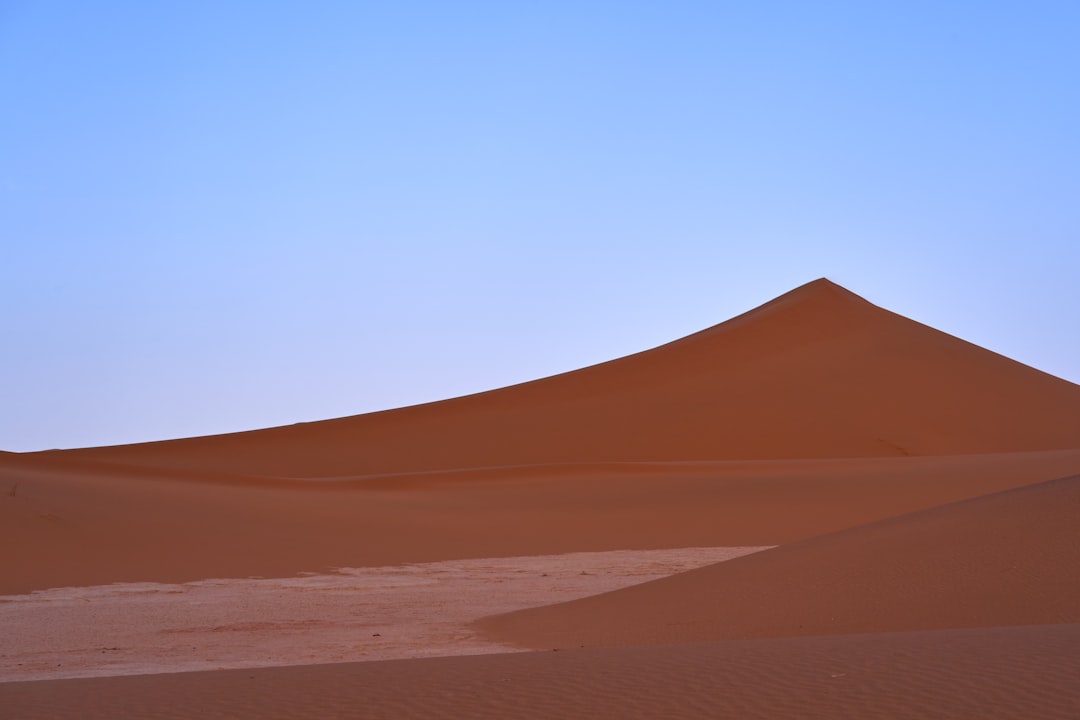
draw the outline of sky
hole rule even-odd
[[[872,302],[1073,382],[1080,382],[1080,4],[1073,2],[758,2],[597,0],[210,2],[0,0],[0,449],[14,451],[113,444],[227,432],[336,417],[458,396],[563,372],[650,348],[725,320],[817,277],[828,277]]]

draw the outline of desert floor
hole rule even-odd
[[[128,583],[38,591],[30,594],[0,597],[0,625],[7,629],[0,659],[0,681],[109,676],[507,652],[515,648],[482,638],[469,626],[483,617],[602,593],[755,552],[765,548],[688,548],[673,550],[623,551],[449,561],[385,567],[341,569],[334,573],[270,579],[218,579],[176,584]]]
[[[238,434],[133,445],[0,456],[0,718],[637,718],[1080,718],[1080,388],[879,308],[826,281],[816,281],[733,320],[659,348],[575,372],[478,395],[392,411]]]

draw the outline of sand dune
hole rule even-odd
[[[315,477],[577,462],[861,457],[1021,451],[1074,448],[1080,435],[1080,388],[882,309],[828,281],[820,279],[723,324],[653,350],[551,378],[454,400],[347,418],[230,435],[54,453],[72,458],[267,476]]]
[[[397,410],[244,433],[122,446],[0,456],[0,570],[0,594],[126,583],[194,583],[211,578],[267,577],[289,586],[296,574],[485,558],[502,568],[528,565],[521,557],[588,552],[780,545],[760,553],[580,600],[482,619],[476,626],[491,640],[549,652],[115,678],[0,683],[0,716],[7,717],[579,717],[889,717],[1074,718],[1079,704],[1080,522],[1080,388],[882,309],[821,279],[725,323],[661,347],[578,371],[487,393]],[[124,614],[122,588],[69,591],[81,598],[107,597],[117,618]],[[29,652],[48,649],[29,619],[17,634]],[[63,656],[78,634],[73,630],[49,645]],[[433,591],[430,608],[413,611],[436,616],[447,605]],[[35,618],[34,595],[11,602]],[[127,657],[130,667],[149,667],[146,657]],[[524,607],[491,597],[493,608]],[[261,624],[236,622],[257,636]],[[335,659],[362,657],[346,647]]]
[[[939,507],[816,538],[615,592],[482,620],[480,626],[492,640],[517,642],[530,647],[571,647],[644,642],[665,643],[721,639],[867,633],[1009,625],[1080,623],[1080,484],[1080,475]]]

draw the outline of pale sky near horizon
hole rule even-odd
[[[827,277],[882,306],[1076,383],[1080,377],[1080,2],[589,2],[124,2],[0,0],[0,308],[0,450],[23,451],[203,435],[341,416],[450,397],[550,375],[643,350],[713,325],[817,277]]]

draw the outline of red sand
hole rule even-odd
[[[320,718],[395,720],[438,718],[635,719],[762,719],[839,720],[948,718],[962,720],[1075,720],[1080,701],[1080,625],[1066,625],[703,643],[668,646],[644,646],[314,666],[0,684],[0,707],[10,719],[88,720],[124,718],[169,718],[286,720]]]
[[[482,621],[479,626],[498,639],[571,651],[243,671],[0,684],[0,709],[10,717],[254,717],[658,717],[1080,717],[1078,537],[1077,487],[1080,471],[1080,388],[881,309],[826,281],[815,281],[729,322],[659,348],[575,372],[484,394],[386,412],[246,433],[127,446],[0,456],[0,593],[122,582],[184,582],[210,578],[278,577],[350,567],[591,551],[746,545],[784,547],[608,594]]]
[[[607,550],[783,544],[947,502],[1080,472],[1080,450],[996,455],[828,460],[622,465],[605,464],[508,469],[491,473],[452,473],[345,483],[262,483],[222,477],[188,478],[43,463],[41,456],[0,458],[0,488],[18,488],[0,496],[0,542],[21,552],[0,554],[0,595],[55,587],[141,581],[180,582],[213,577],[286,576],[300,572],[457,559]]]
[[[972,627],[1080,623],[1077,569],[1080,563],[1080,475],[939,507],[803,541],[675,576],[571,602],[522,611],[481,621],[480,625],[492,640],[517,642],[533,648],[568,647],[631,643],[669,643],[705,640],[887,632]]]
[[[49,453],[58,457],[253,475],[319,477],[578,462],[864,457],[955,454],[1074,448],[1080,435],[1080,388],[877,307],[824,279],[804,286],[735,319],[653,350],[555,377],[468,397],[391,411],[245,433],[128,446]]]

